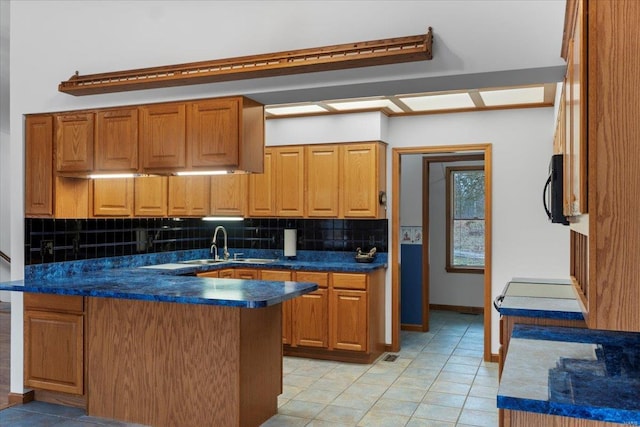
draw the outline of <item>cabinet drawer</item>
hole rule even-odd
[[[367,285],[366,274],[337,273],[333,273],[333,287],[336,288],[348,289],[367,290]]]
[[[320,288],[328,288],[329,275],[328,273],[316,272],[296,272],[296,281],[300,282],[304,282],[317,283]]]
[[[24,308],[30,309],[63,312],[71,312],[82,313],[84,310],[84,304],[83,297],[79,296],[57,295],[30,293],[24,293]]]

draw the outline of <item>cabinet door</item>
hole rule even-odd
[[[168,214],[171,216],[205,216],[209,214],[210,200],[210,176],[170,176],[169,181],[168,204]]]
[[[276,199],[276,216],[291,217],[302,217],[304,214],[304,147],[299,146],[295,147],[281,147],[274,149],[275,161],[275,188],[273,189]]]
[[[339,150],[337,145],[310,145],[306,147],[305,159],[306,165],[306,189],[305,193],[306,201],[306,213],[308,217],[330,217],[337,218],[339,214]]]
[[[269,217],[275,215],[274,172],[274,157],[271,149],[265,149],[264,170],[263,174],[251,174],[249,178],[249,215],[257,217]]]
[[[83,361],[83,314],[78,314],[25,310],[24,327],[24,352],[25,386],[80,395],[84,391],[83,377],[84,366]]]
[[[231,98],[229,99],[217,99],[190,103],[187,121],[187,149],[190,166],[201,169],[227,167],[234,170],[239,164],[239,118],[240,98]]]
[[[27,116],[25,123],[25,217],[47,217],[53,214],[53,141],[53,120],[51,116]]]
[[[292,304],[293,300],[287,300],[282,303],[282,343],[290,345],[293,343],[292,334]],[[292,273],[289,271],[261,270],[261,280],[280,281],[288,281],[292,280]]]
[[[210,210],[212,215],[233,216],[244,216],[247,214],[248,202],[248,183],[249,177],[245,174],[229,174],[227,175],[219,175],[211,177],[211,206]]]
[[[342,160],[341,171],[342,180],[340,205],[341,209],[341,216],[347,218],[375,218],[384,216],[384,211],[379,205],[378,200],[381,189],[382,179],[385,165],[380,156],[382,150],[377,143],[368,143],[366,144],[346,144],[340,148]]]
[[[77,218],[81,219],[89,217],[90,195],[89,188],[92,180],[81,178],[62,177],[56,176],[54,182],[54,218],[67,218],[65,219]]]
[[[59,172],[89,172],[93,170],[94,146],[94,113],[78,113],[76,114],[63,114],[55,116],[55,147],[56,169]]]
[[[217,278],[221,277],[219,275],[219,271],[215,270],[213,271],[212,271],[197,273],[196,277],[202,277]]]
[[[131,109],[123,109],[99,111],[96,115],[95,152],[95,171],[137,171],[138,167],[138,111],[135,107]]]
[[[259,279],[260,274],[259,270],[251,269],[240,268],[236,268],[234,272],[234,278],[238,279],[251,280],[255,280]]]
[[[234,278],[234,269],[224,269],[218,271],[218,277],[221,278]]]
[[[134,216],[160,217],[167,216],[168,206],[168,177],[137,177],[134,183]]]
[[[120,217],[132,216],[133,212],[134,189],[133,178],[128,178],[124,179],[93,179],[93,215],[98,217],[103,216],[122,216]]]
[[[319,289],[311,293],[305,294],[292,300],[292,319],[293,323],[292,327],[294,344],[298,346],[303,346],[324,348],[328,347],[328,289]],[[297,278],[298,282],[303,279]]]
[[[357,351],[367,351],[367,293],[364,291],[333,289],[331,293],[331,347],[335,349]]]
[[[140,107],[140,141],[143,170],[183,169],[186,165],[186,104],[160,104]]]

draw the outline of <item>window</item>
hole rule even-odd
[[[450,272],[484,273],[485,209],[485,196],[484,171],[483,166],[459,166],[446,168],[447,202],[446,214],[447,218],[447,261],[446,270]]]

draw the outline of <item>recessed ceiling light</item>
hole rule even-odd
[[[521,104],[542,103],[544,100],[544,86],[538,86],[536,87],[483,91],[479,92],[486,106],[510,105]]]
[[[444,110],[451,109],[472,108],[476,106],[468,93],[455,93],[451,94],[434,95],[410,97],[403,97],[399,98],[402,102],[415,111]]]
[[[304,105],[291,106],[275,107],[269,107],[264,110],[268,113],[275,115],[288,115],[299,114],[320,113],[324,113],[328,112],[326,109],[318,105],[312,104],[306,104]]]
[[[386,108],[390,109],[391,111],[399,113],[403,111],[403,110],[391,101],[387,99],[373,99],[371,100],[367,100],[349,101],[328,103],[326,104],[330,106],[335,109],[340,111],[353,110],[363,109]]]

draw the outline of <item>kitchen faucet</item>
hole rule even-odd
[[[227,242],[227,233],[226,229],[222,226],[216,226],[212,240],[212,244],[210,249],[210,253],[214,255],[214,260],[219,260],[218,249],[216,244],[218,231],[222,229],[224,239],[223,256],[224,260],[228,260],[230,255],[228,251]]]

